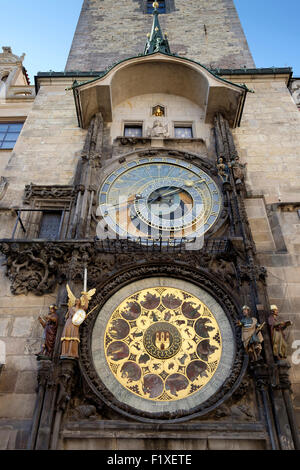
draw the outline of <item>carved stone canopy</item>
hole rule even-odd
[[[221,112],[233,128],[239,125],[243,104],[247,91],[245,87],[230,82],[220,78],[210,72],[203,66],[193,61],[158,52],[147,56],[129,59],[116,65],[101,77],[85,83],[74,84],[75,103],[77,108],[80,127],[87,128],[93,116],[101,111],[105,122],[111,122],[113,109],[122,102],[136,96],[155,93],[164,93],[182,96],[192,101],[204,109],[205,122],[212,123],[215,115]]]

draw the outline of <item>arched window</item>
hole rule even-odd
[[[164,0],[158,0],[159,5],[158,9],[159,13],[166,13],[166,1]],[[148,0],[147,3],[147,12],[148,14],[152,14],[154,9],[153,6],[153,4],[154,0]]]
[[[1,79],[2,82],[6,82],[8,78],[9,74],[4,74]]]

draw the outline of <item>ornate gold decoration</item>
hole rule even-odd
[[[155,401],[175,401],[192,395],[201,389],[210,381],[217,369],[221,358],[222,350],[222,342],[220,329],[217,322],[212,313],[200,299],[180,289],[154,287],[139,291],[124,300],[112,314],[106,328],[104,339],[105,356],[111,371],[124,388],[135,394],[144,398]]]
[[[152,111],[152,115],[157,117],[161,117],[165,116],[165,108],[163,106],[157,105],[154,107],[153,107]]]

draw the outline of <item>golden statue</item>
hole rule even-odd
[[[276,305],[270,305],[271,314],[268,319],[268,322],[271,330],[271,334],[273,350],[274,357],[278,359],[287,359],[287,343],[285,333],[286,328],[292,326],[292,322],[288,320],[289,321],[280,321],[279,317],[278,308]]]
[[[62,345],[61,357],[79,358],[79,347],[80,339],[79,328],[86,318],[89,302],[94,295],[97,289],[93,289],[87,292],[82,292],[80,298],[76,298],[72,292],[68,284],[67,284],[66,288],[68,293],[68,311],[66,315],[66,321],[62,335],[61,341]]]
[[[164,108],[158,105],[155,107],[154,107],[153,111],[153,115],[157,117],[163,117],[165,113],[164,112]]]

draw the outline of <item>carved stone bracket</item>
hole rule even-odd
[[[279,381],[277,388],[284,390],[291,390],[291,383],[289,373],[290,368],[291,370],[291,366],[287,360],[281,360],[276,363],[277,371],[278,369]]]
[[[271,384],[273,375],[270,369],[267,364],[266,364],[261,361],[257,361],[259,362],[252,363],[250,367],[250,371],[252,372],[257,388],[262,391],[268,389],[268,388]]]
[[[147,137],[124,137],[120,136],[116,138],[116,141],[122,145],[134,145],[141,144],[143,145],[152,143],[151,142],[151,138]]]
[[[57,200],[66,199],[71,199],[74,195],[74,190],[73,186],[61,186],[57,185],[45,186],[36,185],[32,183],[30,185],[26,185],[25,188],[24,196],[23,200],[25,204],[30,204],[31,201],[36,198],[39,199],[53,199]]]
[[[38,384],[40,387],[44,387],[51,381],[52,373],[52,367],[53,369],[52,361],[48,359],[49,360],[39,360],[38,363],[38,373],[37,378]]]
[[[57,399],[57,409],[65,411],[70,401],[75,387],[77,376],[76,372],[77,368],[77,359],[60,359],[60,370],[58,375],[59,391]]]
[[[258,265],[252,266],[246,265],[242,265],[239,267],[241,276],[241,280],[246,281],[256,280],[265,283],[267,278],[267,271],[265,267],[259,266]]]

